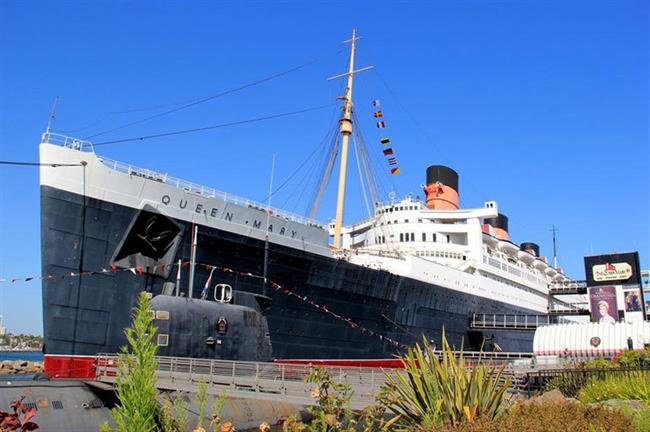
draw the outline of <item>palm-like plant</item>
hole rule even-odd
[[[495,418],[502,408],[506,391],[510,383],[508,379],[502,382],[503,368],[497,368],[490,362],[479,361],[475,366],[469,367],[463,357],[462,349],[458,356],[453,352],[443,332],[442,340],[443,350],[440,359],[434,352],[428,341],[423,338],[423,344],[408,349],[407,353],[400,357],[405,371],[386,372],[387,385],[380,400],[396,414],[391,423],[404,430],[429,429],[433,426],[443,424],[455,426],[462,422],[471,422],[480,417]]]

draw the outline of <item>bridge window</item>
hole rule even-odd
[[[410,237],[411,241],[415,241],[415,234],[413,233],[411,233]]]
[[[403,233],[400,233],[400,242],[403,242],[404,241],[404,237]]]
[[[425,242],[426,240],[426,233],[422,233],[422,241]]]

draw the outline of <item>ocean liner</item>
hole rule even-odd
[[[535,243],[514,244],[509,238],[507,217],[499,213],[497,202],[487,201],[482,208],[459,209],[459,175],[449,167],[434,164],[426,169],[425,199],[391,197],[390,202],[376,203],[371,217],[347,226],[342,223],[348,143],[353,129],[352,88],[356,37],[353,33],[343,103],[339,124],[341,156],[336,220],[327,225],[308,218],[156,172],[105,158],[95,153],[93,143],[56,134],[48,128],[40,145],[40,171],[43,275],[43,296],[45,355],[49,357],[91,356],[100,352],[115,352],[125,343],[124,328],[129,325],[131,312],[139,292],[149,292],[159,333],[157,340],[163,355],[248,360],[295,359],[386,359],[423,336],[437,343],[443,328],[452,344],[478,350],[487,340],[507,351],[532,351],[532,333],[505,329],[482,332],[468,327],[472,313],[507,314],[547,314],[549,283],[568,280],[559,270],[548,265]],[[79,277],[55,277],[72,273]]]

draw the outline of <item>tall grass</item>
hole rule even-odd
[[[592,378],[588,382],[578,393],[578,399],[583,402],[588,403],[599,402],[611,399],[640,400],[650,404],[650,371],[632,371],[624,374],[621,373],[608,375],[602,378]]]

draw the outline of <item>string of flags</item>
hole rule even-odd
[[[73,272],[55,275],[47,275],[26,277],[6,278],[0,278],[0,283],[6,283],[27,282],[35,280],[50,280],[63,279],[73,277],[83,277],[95,275],[101,275],[124,272],[129,272],[135,275],[143,276],[146,273],[151,273],[157,270],[163,271],[178,266],[178,262],[168,264],[163,264],[145,267],[139,266],[128,268],[119,268],[115,265],[96,271]],[[367,328],[352,320],[351,318],[338,314],[325,305],[316,302],[307,296],[298,294],[283,286],[271,280],[266,279],[267,283],[277,292],[299,300],[338,320],[343,322],[353,329],[357,329],[363,333],[378,339],[383,342],[387,342],[396,347],[406,348],[406,346],[396,340]],[[241,272],[229,268],[205,264],[198,263],[196,265],[205,268],[209,273],[207,281],[201,294],[201,298],[207,298],[207,290],[212,280],[214,271],[217,270],[227,273],[237,274],[241,276],[264,280],[264,276],[258,275],[248,272]],[[192,265],[190,261],[180,262],[181,267],[186,268]]]
[[[400,169],[397,165],[397,160],[394,155],[394,151],[392,147],[390,147],[391,141],[389,137],[382,137],[379,142],[385,147],[382,151],[384,155],[388,157],[387,160],[388,164],[391,168],[390,169],[390,173],[394,175],[400,173]],[[373,115],[375,119],[381,119],[376,122],[377,128],[382,129],[386,129],[386,123],[384,119],[383,120],[384,115],[383,110],[379,109],[381,105],[381,101],[377,99],[372,102],[372,105],[375,109]]]

